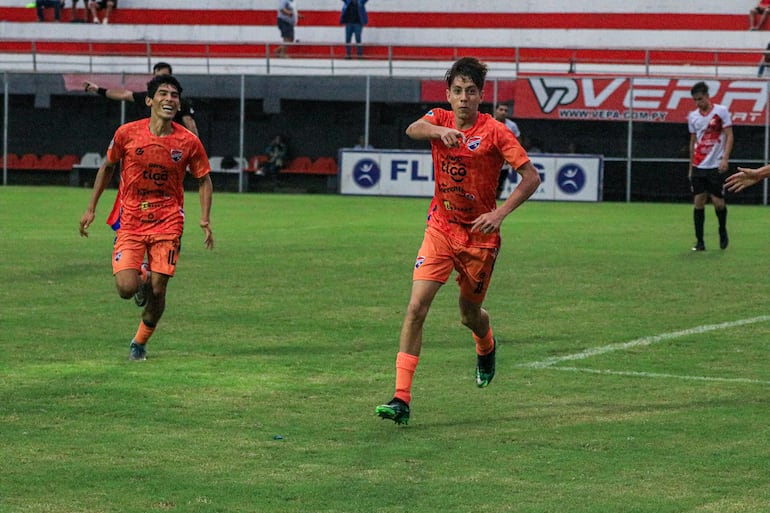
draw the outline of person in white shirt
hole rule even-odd
[[[496,108],[494,114],[494,119],[506,125],[511,132],[515,135],[517,139],[520,139],[521,134],[517,124],[512,119],[508,118],[509,110],[507,104],[499,104]],[[505,186],[505,182],[507,179],[511,170],[510,165],[504,163],[501,170],[498,182],[497,193],[497,198],[500,199]]]
[[[691,94],[697,108],[688,114],[688,127],[690,134],[689,152],[690,162],[688,175],[694,199],[693,220],[696,238],[692,251],[705,251],[704,237],[705,207],[707,200],[711,198],[719,224],[720,249],[726,249],[729,242],[726,226],[727,210],[724,194],[724,180],[734,142],[731,115],[725,106],[710,101],[707,83],[700,81],[691,88]]]
[[[505,104],[499,104],[496,109],[494,116],[496,120],[505,124],[514,134],[518,138],[516,139],[520,139],[521,134],[519,129],[516,123],[512,119],[508,118],[508,106]]]

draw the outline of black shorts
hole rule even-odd
[[[282,39],[287,40],[294,41],[294,26],[293,24],[281,19],[277,19],[277,25],[280,31]]]
[[[697,168],[693,168],[691,179],[691,192],[695,195],[707,192],[718,198],[724,198],[724,180],[726,174],[722,173],[716,168],[705,169]]]

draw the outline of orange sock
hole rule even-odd
[[[149,326],[145,321],[141,321],[135,336],[133,340],[142,345],[147,343],[148,339],[150,338],[154,331],[155,325]]]
[[[483,356],[489,354],[494,348],[494,341],[491,326],[488,332],[483,338],[479,338],[474,332],[473,337],[476,345],[476,351],[478,355]]]
[[[408,404],[411,402],[411,389],[414,374],[419,361],[419,356],[412,355],[404,352],[398,352],[396,363],[396,390],[394,397],[403,401]]]

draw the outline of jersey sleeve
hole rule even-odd
[[[192,137],[191,142],[192,145],[190,158],[189,162],[190,172],[195,178],[201,178],[210,173],[210,163],[204,148],[202,144],[198,138],[191,134]]]
[[[731,113],[730,112],[727,108],[723,106],[720,110],[720,116],[722,119],[722,124],[723,128],[731,127],[732,125]]]
[[[125,135],[126,131],[124,127],[119,127],[116,131],[108,147],[106,156],[109,161],[114,162],[118,162],[123,159],[125,152]]]
[[[504,125],[500,124],[496,129],[499,147],[505,161],[509,163],[513,169],[518,169],[528,162],[530,158],[514,134]]]
[[[431,124],[438,126],[452,126],[445,123],[447,123],[446,119],[449,112],[443,109],[435,108],[427,112],[421,119]]]

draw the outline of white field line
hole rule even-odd
[[[616,351],[651,345],[655,343],[687,336],[762,322],[770,321],[770,315],[762,316],[717,324],[705,325],[679,331],[635,339],[629,342],[612,344],[587,349],[578,353],[548,358],[540,361],[521,364],[517,367],[536,368],[547,368],[562,362],[580,360]],[[687,379],[694,379],[724,381],[733,381],[770,384],[770,382],[747,380],[735,380],[692,377]],[[609,374],[652,376],[652,373],[631,373],[604,371],[586,371]],[[559,370],[584,370],[575,368],[566,368],[558,367]],[[656,376],[661,377],[666,375],[661,374]]]
[[[624,376],[650,378],[663,378],[696,381],[753,384],[770,386],[770,381],[766,381],[746,378],[726,378],[702,376],[694,376],[659,373],[644,372],[622,371],[602,370],[574,367],[549,367],[552,370],[589,373],[594,374]]]

